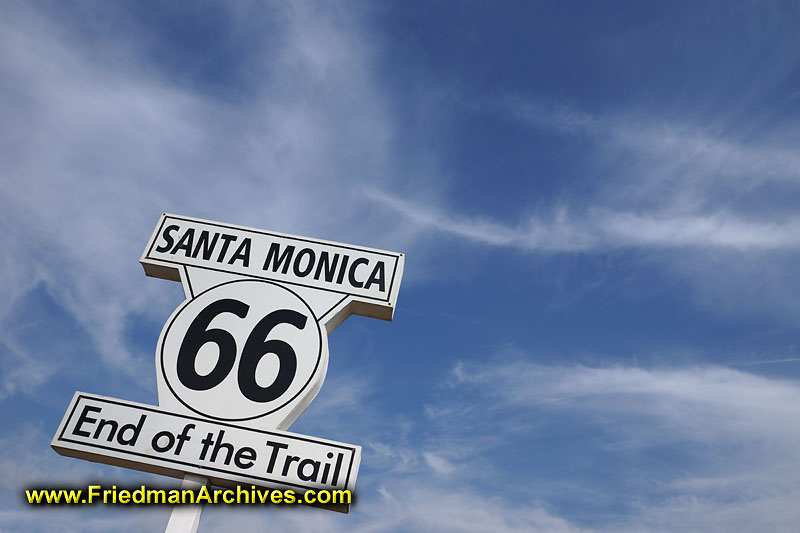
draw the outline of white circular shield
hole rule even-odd
[[[276,422],[267,425],[280,426],[280,420],[287,417],[294,419],[313,398],[321,386],[327,366],[328,355],[327,336],[310,307],[290,289],[272,282],[259,280],[237,280],[215,286],[185,302],[176,310],[164,326],[156,351],[156,361],[160,403],[164,404],[162,392],[166,393],[190,411],[212,419],[230,421],[252,421],[266,417]]]

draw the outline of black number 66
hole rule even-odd
[[[246,340],[238,370],[238,384],[243,395],[254,402],[265,403],[279,398],[290,386],[296,374],[297,359],[294,349],[285,341],[267,338],[274,327],[285,322],[299,329],[303,329],[308,321],[306,316],[294,310],[282,309],[271,312],[257,323]],[[240,300],[227,298],[213,302],[204,308],[191,323],[180,346],[177,361],[177,374],[180,381],[190,389],[199,391],[212,389],[221,383],[230,373],[235,363],[237,350],[236,341],[229,331],[217,328],[208,329],[210,322],[221,313],[231,313],[244,319],[251,307]],[[279,360],[279,370],[274,382],[265,388],[256,383],[256,369],[263,356],[269,353],[275,354]],[[205,375],[198,374],[195,367],[197,356],[202,346],[209,342],[215,343],[219,349],[219,357],[212,371]]]

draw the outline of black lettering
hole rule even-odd
[[[368,264],[368,259],[361,257],[354,260],[350,268],[349,273],[349,278],[350,284],[354,287],[359,288],[363,287],[363,283],[358,281],[355,277],[355,272],[358,266],[362,264]]]
[[[177,445],[174,454],[179,455],[185,442],[192,439],[191,438],[188,433],[197,426],[194,423],[186,424],[182,431],[177,437],[178,444]]]
[[[329,474],[331,464],[329,463],[325,463],[325,468],[324,466],[323,472],[322,479],[319,481],[324,484],[327,483],[327,479]],[[332,452],[327,452],[326,457],[331,460],[334,456]]]
[[[348,262],[349,260],[349,256],[345,255],[344,255],[340,271],[336,281],[337,284],[342,284],[346,271]]]
[[[213,239],[209,243],[209,231],[203,230],[199,237],[194,251],[192,255],[193,259],[197,257],[202,247],[203,250],[202,255],[203,260],[210,260],[210,259],[219,237],[219,233],[214,233]]]
[[[237,259],[242,261],[244,267],[247,268],[249,265],[250,248],[251,244],[251,238],[244,238],[244,240],[228,263],[231,266]]]
[[[379,261],[374,268],[372,273],[363,288],[368,289],[372,284],[377,283],[380,291],[383,292],[385,291],[385,266],[383,261]]]
[[[272,242],[262,269],[267,270],[269,266],[270,262],[272,262],[272,271],[276,273],[278,269],[283,263],[282,273],[287,274],[295,248],[293,245],[287,246],[284,252],[279,256],[280,246],[277,242]]]
[[[169,450],[174,446],[175,442],[175,437],[169,430],[165,430],[159,432],[154,435],[151,441],[151,446],[156,452],[162,453]],[[167,437],[167,444],[162,446],[159,443],[162,437]]]
[[[103,427],[107,426],[111,427],[106,441],[111,442],[118,428],[118,423],[113,420],[109,420],[101,419],[94,434],[93,438],[97,440],[100,435]]]
[[[304,277],[310,273],[313,268],[315,260],[315,254],[313,250],[309,248],[303,248],[297,255],[294,262],[293,270],[295,275],[299,277]],[[309,257],[307,265],[302,270],[300,265],[305,254]]]
[[[173,232],[180,229],[178,225],[170,225],[163,232],[162,236],[166,242],[165,244],[156,248],[156,252],[168,252],[172,247],[174,243],[174,240],[171,234]]]
[[[223,245],[217,258],[217,262],[222,262],[226,254],[228,249],[231,242],[236,240],[237,238],[236,236],[227,234],[222,234],[221,237],[223,241]]]
[[[88,405],[86,405],[83,410],[73,431],[73,434],[84,437],[90,437],[90,433],[85,431],[81,431],[81,426],[85,423],[92,423],[97,422],[97,419],[93,419],[88,417],[88,412],[101,412],[101,408]]]
[[[201,440],[202,446],[203,444],[199,459],[204,460],[207,453],[208,449],[213,443],[213,434],[210,432]]]
[[[298,464],[298,476],[301,480],[308,481],[315,481],[318,475],[319,471],[320,463],[311,459],[305,459]],[[312,471],[310,475],[305,474],[304,470],[307,465],[312,465]]]
[[[278,453],[279,449],[287,449],[289,445],[271,441],[267,441],[266,445],[273,448],[267,469],[267,473],[272,473],[274,468]]]
[[[180,239],[176,245],[173,249],[171,253],[176,254],[180,250],[185,250],[186,257],[190,257],[192,251],[194,232],[194,228],[189,228],[186,232]]]
[[[334,277],[339,258],[339,254],[334,254],[332,262],[329,258],[328,252],[322,251],[320,255],[319,261],[314,275],[314,279],[319,280],[323,269],[325,270],[325,281],[332,282]]]
[[[131,424],[126,424],[121,427],[117,436],[118,444],[134,446],[142,429],[145,420],[147,416],[146,414],[142,414],[137,424],[129,423]],[[125,435],[128,430],[134,431],[128,439]]]
[[[210,462],[215,462],[220,449],[224,448],[226,451],[226,457],[224,461],[224,465],[229,465],[232,457],[234,448],[232,444],[228,443],[224,443],[222,440],[224,436],[224,430],[220,430],[217,436],[217,440],[213,448],[210,458]]]
[[[344,455],[341,453],[337,453],[337,460],[335,466],[331,483],[334,486],[336,486],[338,482],[338,478],[341,468]]]
[[[288,472],[289,468],[292,462],[299,461],[301,457],[295,456],[287,455],[283,470],[282,471],[282,475],[285,476],[289,473]]]
[[[237,451],[234,457],[234,461],[237,467],[242,469],[246,469],[252,467],[254,463],[253,461],[256,457],[256,453],[254,449],[249,447],[243,447]]]

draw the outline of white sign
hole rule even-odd
[[[157,347],[156,361],[159,384],[165,384],[169,392],[159,389],[160,403],[163,407],[174,398],[195,414],[218,420],[233,421],[258,421],[258,427],[280,427],[287,417],[292,420],[300,413],[284,413],[294,408],[298,398],[315,395],[321,385],[328,363],[327,336],[308,304],[291,290],[271,282],[256,280],[237,280],[215,286],[187,301],[175,311],[165,326]]]
[[[147,275],[178,281],[187,267],[251,278],[270,280],[286,286],[312,289],[335,295],[340,302],[352,306],[347,314],[359,314],[387,320],[392,318],[403,270],[404,260],[403,254],[243,227],[164,213],[161,218],[140,260]]]
[[[361,448],[357,446],[279,431],[259,430],[166,412],[155,407],[76,391],[51,445],[59,454],[175,477],[183,477],[185,473],[194,473],[211,479],[217,486],[247,485],[252,484],[280,490],[292,489],[299,493],[309,490],[353,490],[360,462]]]
[[[284,432],[313,400],[323,383],[329,360],[327,335],[352,313],[391,321],[404,268],[404,254],[276,233],[165,213],[161,217],[140,260],[147,275],[181,282],[187,299],[168,318],[158,340],[155,357],[159,407],[150,406],[77,392],[51,444],[60,454],[177,477],[197,474],[219,485],[249,483],[274,488],[353,490],[360,461],[360,447]]]

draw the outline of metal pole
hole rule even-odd
[[[195,533],[197,530],[202,510],[202,504],[185,504],[187,505],[176,504],[173,507],[169,521],[164,533]],[[196,493],[200,490],[202,486],[209,484],[209,479],[205,477],[187,473],[183,479],[181,490],[191,490]]]

